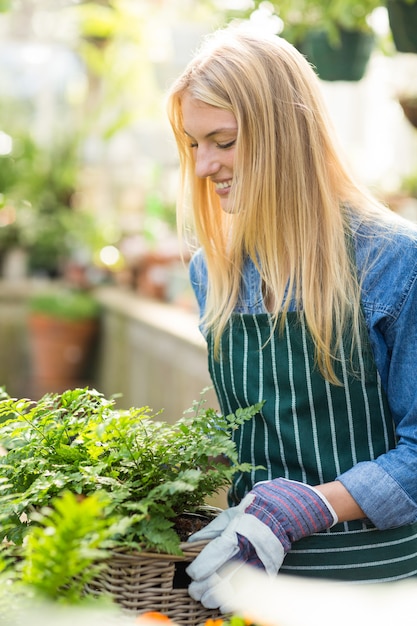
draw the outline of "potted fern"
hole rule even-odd
[[[218,415],[214,409],[205,409],[203,397],[173,425],[162,421],[146,407],[115,410],[115,398],[107,399],[95,389],[77,388],[58,394],[47,394],[38,401],[9,398],[6,393],[0,401],[0,443],[5,453],[0,459],[0,540],[8,540],[19,547],[37,524],[39,511],[65,492],[70,492],[83,499],[95,494],[103,494],[105,516],[116,530],[105,545],[112,551],[102,572],[88,588],[92,595],[108,592],[125,608],[137,612],[166,609],[174,620],[181,611],[181,624],[195,624],[214,614],[188,597],[185,567],[201,550],[201,542],[186,544],[186,538],[217,513],[203,508],[208,497],[229,484],[236,472],[245,472],[251,469],[247,464],[239,464],[232,433],[245,421],[252,418],[260,409],[260,404],[226,416]]]

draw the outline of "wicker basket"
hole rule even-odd
[[[87,592],[96,595],[103,593],[110,594],[118,605],[125,611],[138,615],[150,611],[157,611],[163,613],[181,626],[196,626],[203,623],[210,618],[215,619],[221,616],[220,611],[207,609],[189,596],[187,590],[190,580],[185,571],[186,568],[208,542],[201,541],[192,543],[181,543],[183,556],[144,552],[129,552],[115,551],[107,562],[105,567],[94,583],[88,586]]]

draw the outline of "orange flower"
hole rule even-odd
[[[208,618],[210,619],[207,619],[204,626],[223,626],[224,621],[220,618],[216,619]]]
[[[139,624],[151,621],[160,622],[172,623],[169,617],[159,612],[155,611],[151,611],[140,614],[136,618],[135,624]]]

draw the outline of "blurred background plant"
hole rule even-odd
[[[56,278],[64,273],[66,264],[71,259],[83,258],[101,244],[100,234],[94,223],[91,215],[74,207],[73,199],[76,192],[78,167],[78,153],[79,147],[77,138],[61,138],[54,145],[46,147],[39,145],[29,132],[17,130],[10,135],[2,134],[3,144],[6,144],[0,157],[0,187],[1,191],[0,222],[0,240],[1,262],[9,253],[21,249],[27,257],[27,272],[32,275],[40,275]]]
[[[369,33],[373,32],[370,17],[375,9],[384,5],[382,0],[337,0],[333,2],[326,2],[322,0],[272,0],[268,2],[261,0],[254,0],[254,8],[248,10],[249,16],[256,11],[270,12],[276,16],[275,21],[281,20],[280,33],[294,45],[298,44],[313,30],[325,31],[330,41],[336,44],[340,42],[340,30],[350,31],[359,30]]]
[[[24,258],[19,272],[55,278],[65,276],[67,266],[80,265],[94,270],[93,279],[122,268],[125,262],[120,247],[126,237],[143,235],[147,247],[156,245],[158,237],[173,226],[173,197],[166,199],[159,188],[161,181],[154,176],[156,155],[147,155],[147,137],[141,138],[143,127],[157,118],[161,108],[161,88],[157,83],[152,60],[147,53],[149,43],[146,29],[153,12],[152,3],[135,3],[123,1],[43,4],[43,10],[30,0],[23,0],[14,7],[8,4],[9,30],[15,35],[8,47],[17,49],[13,59],[2,49],[10,68],[0,78],[8,98],[0,97],[0,261],[18,253]],[[36,30],[26,42],[21,40],[24,27]],[[43,71],[55,76],[49,85]],[[29,55],[31,72],[26,69]]]

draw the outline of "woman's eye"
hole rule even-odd
[[[231,141],[225,144],[217,143],[218,148],[223,149],[227,149],[232,147],[236,142],[235,138],[234,140]]]
[[[198,146],[198,144],[194,142],[195,143],[191,143],[189,144],[190,148],[197,148]]]

